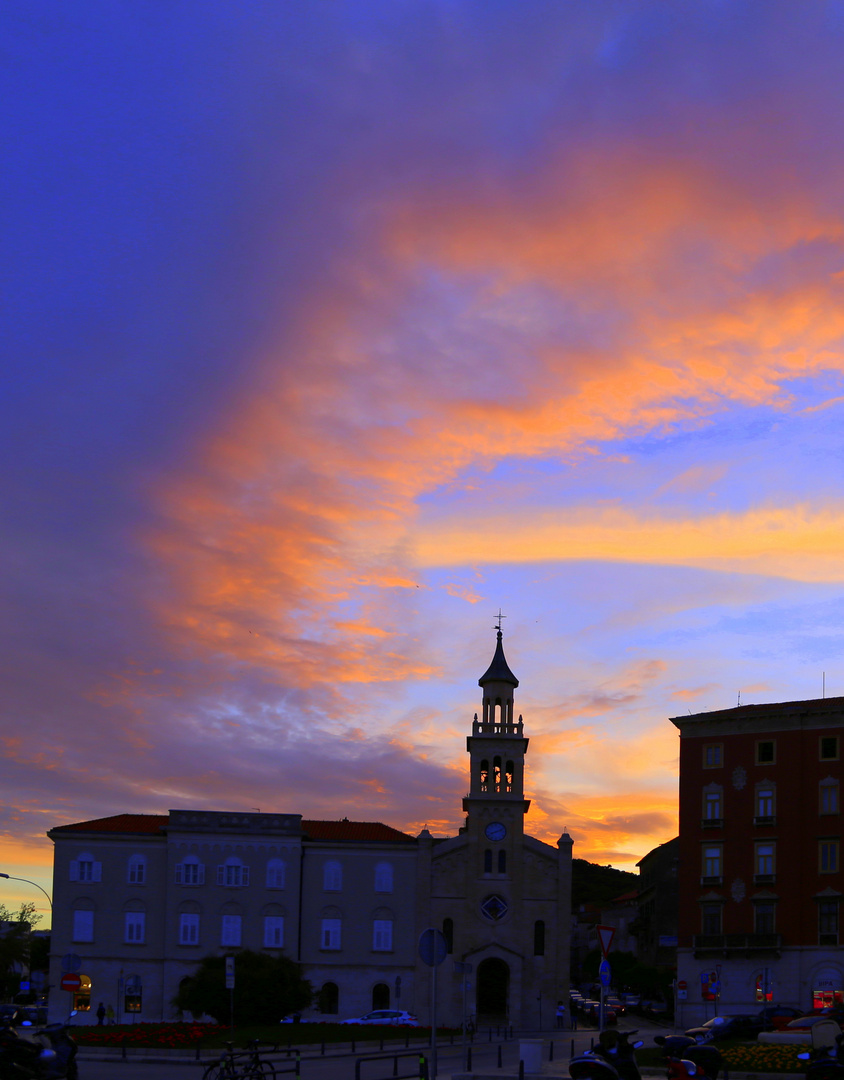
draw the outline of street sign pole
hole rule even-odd
[[[600,985],[599,1012],[599,1031],[603,1031],[604,1027],[605,997],[605,989],[609,986],[611,973],[608,958],[608,953],[616,929],[612,926],[598,925],[596,929],[603,956],[603,959],[599,967]]]
[[[448,945],[444,936],[441,932],[432,927],[423,931],[419,939],[418,949],[420,957],[426,965],[432,968],[430,1003],[431,1013],[431,1039],[429,1080],[436,1080],[437,1074],[437,1031],[436,998],[437,968],[444,960],[448,952]]]

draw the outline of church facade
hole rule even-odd
[[[568,999],[571,905],[572,840],[565,832],[554,847],[525,833],[524,767],[529,741],[513,705],[518,682],[506,662],[500,628],[492,663],[479,681],[483,699],[467,739],[471,783],[463,804],[465,824],[454,838],[434,838],[425,828],[416,838],[379,822],[309,821],[299,815],[176,810],[160,815],[124,815],[54,827],[54,912],[50,976],[50,1017],[60,1020],[72,1002],[93,1023],[98,1002],[113,1006],[118,1021],[172,1019],[172,1000],[180,983],[208,953],[234,955],[245,948],[285,954],[300,964],[315,990],[314,1019],[347,1019],[377,1008],[405,1008],[426,1024],[431,1021],[432,979],[436,977],[437,1023],[454,1023],[461,1015],[477,1024],[502,1021],[524,1029],[552,1025],[556,1001]],[[433,968],[420,955],[419,938],[429,928],[439,932],[445,959]],[[76,968],[80,987],[64,991],[58,988],[68,968]]]

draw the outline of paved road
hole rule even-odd
[[[201,1080],[205,1064],[164,1062],[144,1064],[127,1061],[98,1061],[82,1059],[80,1063],[80,1080],[197,1080]],[[587,1049],[597,1034],[593,1028],[572,1033],[568,1031],[532,1033],[527,1037],[544,1039],[542,1059],[549,1074],[568,1077],[567,1065],[574,1037],[576,1053]],[[301,1080],[355,1080],[355,1064],[359,1057],[375,1056],[365,1052],[361,1054],[319,1057],[302,1056]],[[472,1048],[473,1071],[497,1072],[499,1044],[501,1048],[502,1073],[518,1073],[519,1042],[518,1038],[504,1043],[477,1041]],[[461,1047],[443,1044],[438,1049],[438,1079],[443,1080],[464,1071]],[[394,1055],[387,1051],[380,1062],[364,1062],[361,1071],[362,1080],[391,1080],[394,1076]],[[411,1056],[401,1056],[398,1061],[398,1075],[412,1074],[420,1053],[430,1053],[425,1047],[411,1050]],[[666,1030],[643,1021],[639,1030],[647,1045],[652,1045],[652,1036]],[[548,1066],[551,1042],[554,1046],[554,1064]],[[281,1067],[286,1068],[290,1064],[282,1058]],[[409,1052],[401,1048],[398,1053],[403,1055]]]

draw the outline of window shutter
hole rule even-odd
[[[217,885],[225,885],[226,878],[225,875],[226,869],[225,865],[217,865]]]
[[[70,881],[79,881],[79,867],[78,860],[74,859],[75,860],[71,860],[69,868],[70,871],[69,876]]]
[[[175,873],[175,884],[182,884],[183,874],[183,864],[181,863],[176,864],[174,869]]]
[[[244,865],[241,869],[241,884],[244,886],[248,886],[249,882],[249,867]]]
[[[205,868],[204,864],[198,864],[197,869],[197,883],[204,886],[205,880]]]
[[[97,882],[101,882],[102,872],[102,865],[100,861],[95,861],[92,865],[92,881]]]

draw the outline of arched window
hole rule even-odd
[[[146,856],[139,854],[135,854],[130,857],[127,868],[127,883],[135,885],[140,885],[145,884],[146,878]]]
[[[332,1015],[336,1015],[339,1010],[339,990],[337,984],[333,982],[324,983],[317,996],[317,1003],[319,1011],[323,1014]]]
[[[492,872],[492,853],[491,849],[486,849],[484,852],[484,873],[488,874]]]
[[[390,990],[388,985],[384,983],[378,983],[373,987],[372,996],[372,1010],[378,1010],[389,1009],[390,1005]]]
[[[489,776],[489,763],[487,759],[483,759],[480,764],[480,792],[488,792]]]
[[[447,952],[449,955],[453,953],[454,931],[454,924],[452,918],[444,918],[442,926],[442,932],[446,942]]]
[[[374,887],[376,892],[385,893],[393,893],[393,867],[391,863],[387,862],[378,862],[375,868],[375,882]]]
[[[511,759],[506,762],[505,773],[505,783],[507,792],[512,792],[513,788],[514,771],[514,763]]]
[[[496,756],[493,760],[493,790],[498,793],[501,789],[501,756]]]
[[[205,881],[205,868],[196,855],[186,855],[181,862],[175,865],[175,883],[188,886],[204,885]]]
[[[324,891],[340,891],[342,888],[342,867],[340,862],[336,860],[329,860],[324,864],[323,881],[323,887]]]
[[[136,900],[129,900],[124,908],[124,943],[131,944],[143,944],[145,940],[145,914],[144,905]]]
[[[242,860],[236,856],[230,856],[225,863],[217,866],[217,884],[229,887],[244,887],[249,885],[249,867],[243,864]]]
[[[102,865],[100,861],[94,859],[93,855],[87,852],[79,855],[77,859],[71,860],[70,865],[70,880],[84,882],[100,882],[102,877]]]
[[[502,849],[498,851],[497,863],[498,873],[502,874],[506,873],[506,851]]]
[[[124,986],[124,1012],[137,1014],[142,1011],[142,981],[139,975],[135,974],[131,974],[125,977]]]
[[[545,922],[542,920],[537,920],[534,924],[534,956],[545,956]]]
[[[268,861],[266,871],[266,887],[272,889],[285,889],[286,864],[281,858],[273,858]]]

